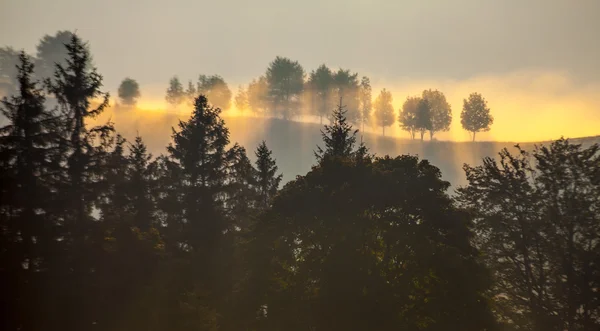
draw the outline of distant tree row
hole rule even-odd
[[[321,122],[328,117],[330,109],[341,100],[346,108],[348,121],[364,130],[365,125],[372,124],[382,128],[382,134],[385,135],[385,128],[393,125],[396,119],[391,92],[384,88],[373,101],[371,84],[369,78],[364,76],[359,81],[357,73],[342,69],[334,71],[323,64],[306,75],[304,69],[298,62],[282,57],[277,57],[269,65],[264,75],[250,82],[246,88],[240,85],[234,99],[235,106],[240,112],[250,111],[263,116],[273,116],[291,120],[301,114],[317,115]],[[422,141],[428,131],[430,140],[434,138],[435,133],[449,131],[452,120],[452,110],[443,93],[437,90],[424,90],[420,97],[408,97],[399,111],[397,120],[401,128],[409,133],[413,140],[418,132]],[[197,87],[190,82],[186,92],[177,76],[171,79],[166,97],[167,102],[173,106],[177,106],[196,92],[205,93],[214,105],[225,110],[229,109],[232,94],[222,77],[201,75]],[[461,118],[462,127],[471,133],[474,141],[477,132],[488,131],[493,123],[493,118],[484,98],[479,93],[472,93],[464,103]],[[372,117],[375,123],[369,123]]]

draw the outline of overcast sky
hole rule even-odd
[[[264,0],[223,0],[213,1],[191,0],[0,0],[0,45],[7,45],[32,51],[41,36],[61,29],[74,30],[91,43],[94,59],[109,88],[113,89],[124,76],[134,77],[144,84],[165,83],[171,75],[178,74],[184,79],[195,78],[199,73],[220,74],[231,82],[244,82],[262,73],[269,61],[278,54],[298,60],[309,71],[324,62],[334,67],[340,66],[371,75],[372,79],[437,78],[465,79],[475,75],[504,73],[526,68],[540,68],[567,71],[578,80],[585,82],[600,80],[600,0],[306,0],[298,1]]]

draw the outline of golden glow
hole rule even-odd
[[[450,132],[436,133],[436,140],[470,141],[470,135],[461,128],[460,117],[463,100],[472,92],[479,92],[485,97],[495,119],[490,131],[478,133],[477,141],[535,142],[556,139],[562,136],[570,138],[599,135],[600,129],[600,85],[588,85],[578,86],[563,72],[520,71],[504,75],[484,75],[464,80],[401,80],[394,82],[380,81],[373,86],[373,98],[384,87],[393,92],[396,115],[407,96],[420,94],[424,89],[432,88],[444,92],[453,109],[453,121]],[[130,139],[138,133],[146,140],[152,140],[159,145],[166,146],[170,140],[171,128],[177,125],[178,120],[187,120],[193,108],[188,104],[184,104],[176,109],[169,109],[163,97],[142,98],[134,109],[114,106],[114,100],[104,114],[89,124],[99,124],[111,119],[119,133]],[[223,112],[222,115],[232,134],[232,140],[243,144],[246,138],[265,135],[264,128],[248,127],[243,120],[227,121],[235,117],[257,117],[251,111],[239,112],[232,103],[232,108]],[[391,137],[409,138],[408,133],[401,131],[397,122],[385,130],[386,136]],[[300,120],[304,122],[319,123],[319,118],[304,115]],[[365,131],[381,136],[381,127],[366,127]]]
[[[577,86],[567,74],[559,72],[521,71],[503,75],[483,75],[462,81],[446,80],[409,81],[396,83],[384,83],[372,90],[379,91],[383,86],[393,91],[395,108],[399,109],[408,95],[418,95],[424,89],[431,88],[443,91],[453,109],[453,121],[450,132],[436,134],[438,140],[470,141],[469,134],[462,129],[460,119],[463,101],[472,92],[480,92],[487,101],[495,120],[490,132],[478,133],[477,140],[528,142],[542,141],[560,138],[562,136],[570,138],[600,135],[600,84]],[[401,132],[396,123],[389,132],[402,137],[408,137],[407,132]]]

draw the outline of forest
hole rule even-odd
[[[551,331],[600,329],[600,145],[583,146],[563,138],[527,151],[517,146],[477,165],[463,165],[468,183],[451,194],[438,166],[412,155],[375,156],[357,136],[367,118],[361,110],[392,114],[391,123],[377,120],[383,132],[395,119],[385,100],[391,98],[384,89],[372,105],[365,106],[368,78],[359,81],[348,70],[335,73],[322,66],[309,75],[309,83],[276,77],[289,70],[304,79],[299,63],[277,57],[265,75],[239,91],[234,100],[238,108],[261,109],[286,119],[296,116],[301,104],[326,120],[311,170],[284,184],[276,160],[266,142],[251,152],[231,140],[222,112],[232,96],[213,86],[225,85],[221,77],[201,75],[197,85],[190,83],[186,92],[177,78],[171,79],[166,98],[174,106],[190,101],[194,111],[172,129],[171,141],[159,155],[151,155],[141,135],[129,142],[116,131],[113,124],[89,125],[107,109],[110,95],[103,90],[103,77],[94,66],[88,44],[76,34],[64,33],[64,60],[42,55],[50,37],[41,40],[37,58],[5,47],[0,69],[11,92],[0,105],[6,123],[0,129],[0,273],[2,330],[312,330]],[[432,104],[443,105],[443,93],[427,89],[420,97],[408,98],[398,118],[412,137],[442,130],[449,119]],[[462,126],[473,134],[488,129],[493,120],[482,96],[475,92],[464,101]],[[138,83],[129,77],[119,87],[120,104],[133,105],[139,96]],[[351,75],[353,96],[331,92],[331,79]],[[307,85],[314,93],[300,94]],[[265,93],[254,94],[251,89],[266,89]],[[262,108],[252,106],[256,95]],[[299,102],[308,94],[311,102]]]

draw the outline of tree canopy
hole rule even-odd
[[[494,119],[490,113],[490,109],[487,105],[487,102],[480,93],[471,93],[468,99],[464,99],[463,105],[463,109],[461,113],[461,123],[463,128],[468,131],[471,132],[473,141],[475,141],[476,132],[489,131]]]
[[[301,103],[301,96],[304,86],[304,79],[305,73],[302,67],[297,61],[293,61],[288,58],[277,56],[268,66],[265,77],[268,85],[268,96],[270,105],[271,113],[276,116],[280,116],[284,119],[289,119],[297,115],[300,109]]]
[[[380,93],[376,99],[373,105],[374,111],[374,115],[376,122],[378,126],[382,127],[382,135],[385,135],[385,127],[390,126],[394,123],[394,109],[392,104],[393,100],[392,93],[384,88]]]
[[[218,75],[206,76],[208,75],[200,75],[198,80],[197,89],[197,93],[200,94],[205,95],[212,105],[219,108],[223,110],[228,110],[231,106],[232,93],[224,79]]]
[[[132,78],[126,77],[121,83],[118,90],[118,95],[124,105],[131,106],[135,106],[137,100],[141,95],[138,82]]]

